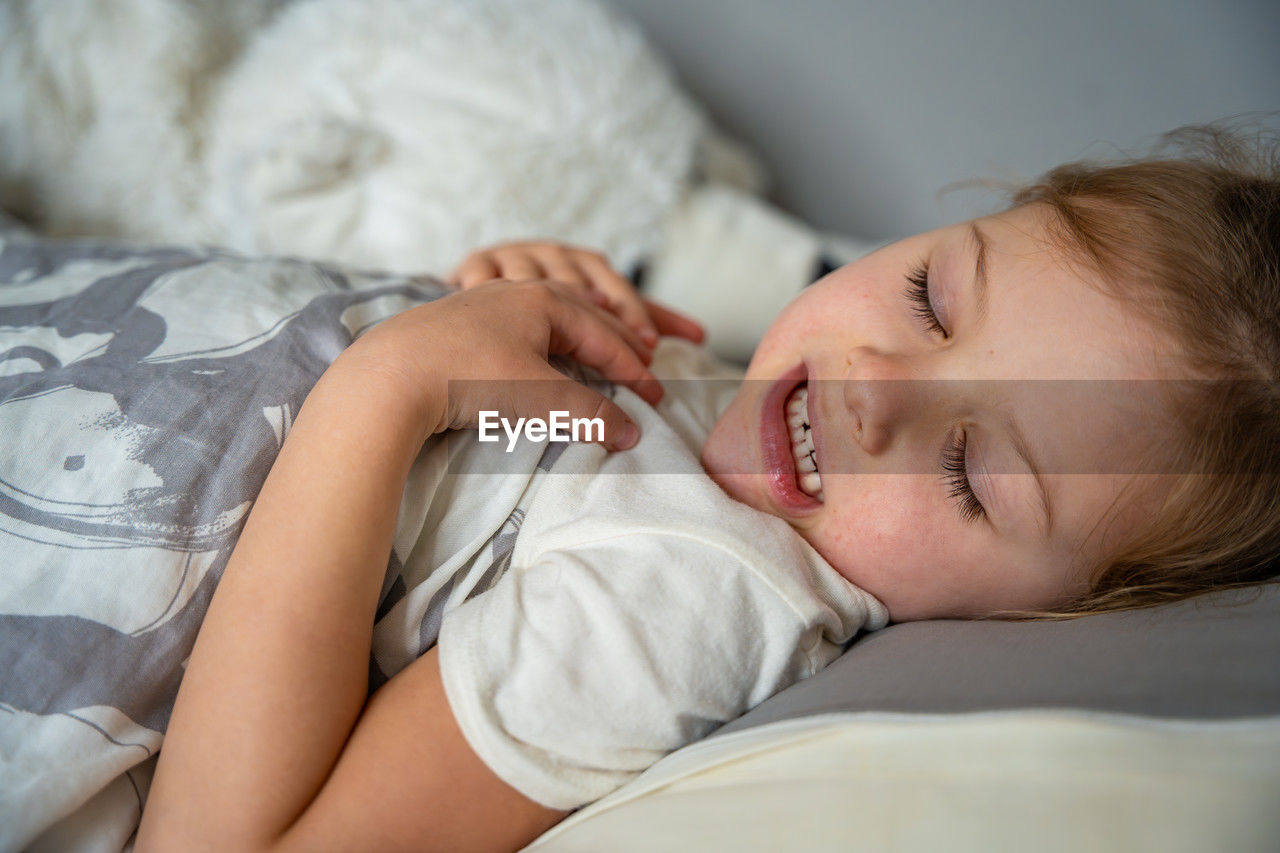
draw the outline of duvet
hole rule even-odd
[[[95,850],[124,847],[134,829],[186,659],[208,602],[250,506],[306,394],[330,362],[365,328],[386,316],[447,292],[434,280],[363,273],[289,259],[251,260],[213,249],[135,248],[89,242],[45,242],[0,217],[0,849],[76,847],[90,825]]]

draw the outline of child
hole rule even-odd
[[[654,380],[711,374],[691,346],[654,343],[657,334],[699,337],[692,323],[636,298],[597,256],[547,244],[516,244],[473,255],[454,275],[464,291],[394,316],[338,356],[308,397],[258,498],[213,600],[187,668],[138,840],[138,849],[247,848],[493,849],[517,847],[670,750],[830,661],[854,632],[893,620],[978,617],[995,613],[1077,613],[1140,606],[1273,576],[1280,535],[1274,502],[1280,417],[1274,386],[1280,359],[1280,175],[1242,165],[1225,157],[1060,167],[1018,194],[1011,210],[903,240],[832,273],[805,291],[771,326],[727,407],[701,384],[662,393]],[[490,566],[455,565],[471,594],[445,589],[440,641],[365,701],[372,630],[398,518],[415,517],[438,539],[468,540],[448,504],[468,500],[521,538]],[[545,419],[553,408],[604,421],[604,445],[524,452],[528,475],[504,474],[512,492],[466,499],[466,476],[503,457],[493,445],[447,450],[432,435],[477,426],[480,411]],[[1088,393],[1088,410],[1051,394],[1029,407],[1012,380],[1141,381],[1154,395]],[[556,382],[549,356],[568,355],[622,386],[613,399],[584,384]],[[435,487],[429,506],[400,505],[416,478]]]

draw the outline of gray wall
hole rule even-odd
[[[1027,179],[1062,161],[1145,149],[1163,130],[1255,110],[1280,111],[1280,0],[974,0],[964,3],[852,0],[609,0],[639,22],[675,67],[682,82],[726,129],[749,142],[763,157],[776,179],[775,200],[821,227],[879,240],[897,237],[997,209],[1000,197],[986,190],[961,190],[936,198],[948,183],[979,177]]]

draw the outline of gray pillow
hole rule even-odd
[[[1064,708],[1138,714],[1164,718],[1219,719],[1280,714],[1280,670],[1275,655],[1280,646],[1280,584],[1272,583],[1246,590],[1237,590],[1152,609],[1090,616],[1068,621],[928,621],[895,625],[861,638],[837,661],[815,677],[787,689],[721,729],[717,735],[793,717],[844,711],[957,712],[1028,708]]]

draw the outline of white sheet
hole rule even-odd
[[[774,851],[796,849],[925,850],[1274,851],[1280,847],[1280,717],[1215,722],[1171,721],[1124,715],[1031,710],[958,715],[836,714],[789,720],[703,741],[669,756],[627,787],[572,816],[525,849],[539,853],[610,850]]]

